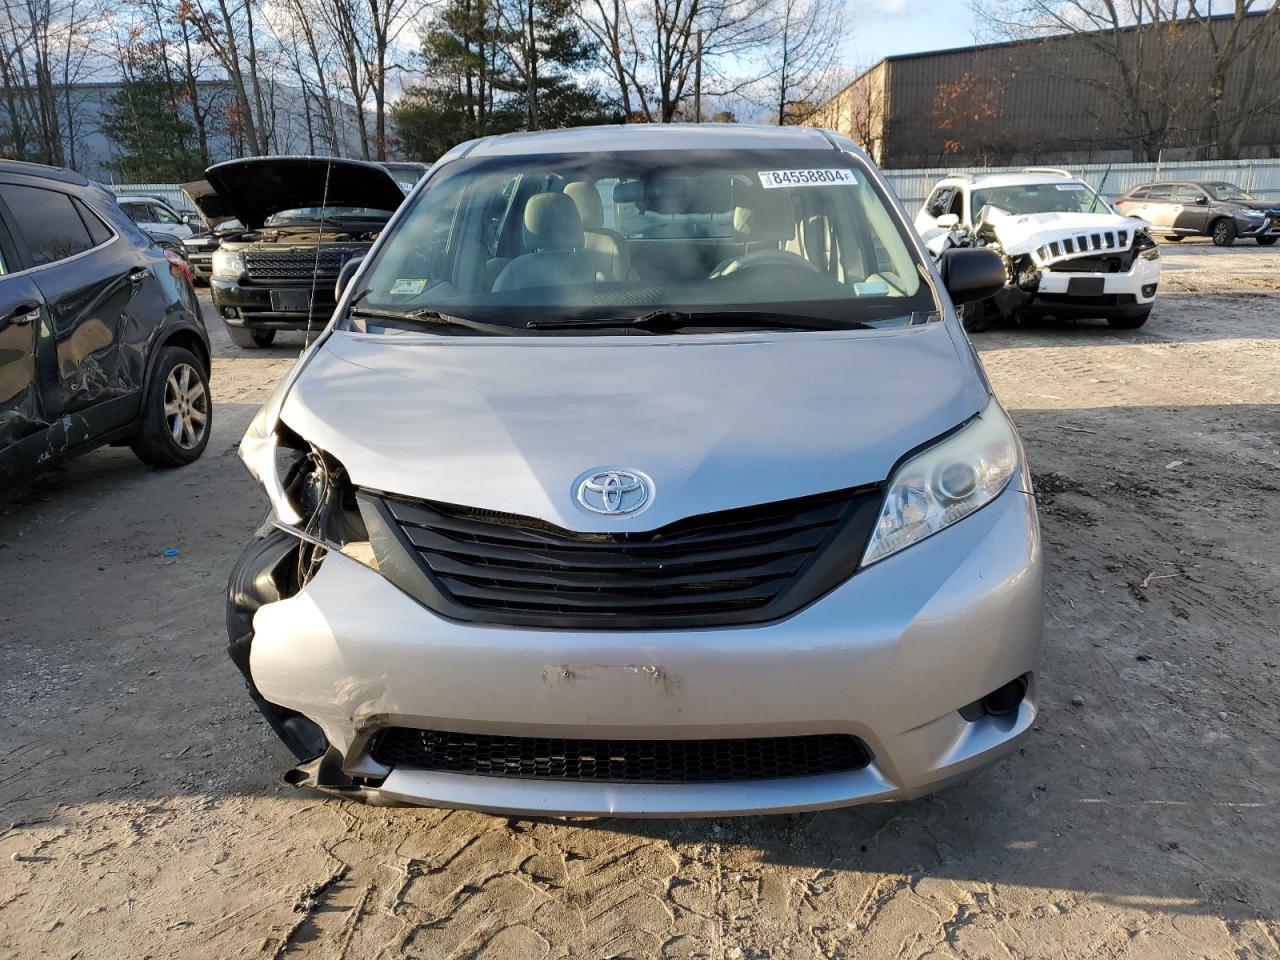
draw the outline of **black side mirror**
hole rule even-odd
[[[1007,284],[1003,258],[993,250],[980,248],[953,248],[944,252],[939,264],[939,269],[948,292],[955,305],[988,299],[1000,291]]]
[[[346,261],[342,266],[335,282],[335,300],[340,300],[345,290],[356,273],[364,257],[355,257]]]
[[[1205,194],[1197,195],[1194,202],[1198,205],[1208,205],[1208,198]]]

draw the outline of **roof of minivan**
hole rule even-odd
[[[0,161],[0,173],[46,178],[80,186],[88,186],[91,182],[78,172],[69,169],[22,161],[5,159]]]
[[[831,150],[835,147],[821,129],[811,127],[734,124],[631,124],[599,126],[495,135],[475,141],[467,155],[472,157],[526,154],[589,153],[650,150],[798,149]]]
[[[944,177],[943,180],[957,180],[968,183],[974,187],[994,187],[1020,185],[1041,185],[1080,182],[1078,177],[1064,177],[1060,175],[1035,172],[965,175]]]

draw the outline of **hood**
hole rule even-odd
[[[316,157],[254,157],[216,164],[205,171],[205,179],[182,185],[183,191],[212,226],[230,219],[237,219],[248,229],[259,229],[268,217],[282,210],[318,206],[368,207],[393,212],[404,199],[404,192],[390,173],[381,164],[347,159]]]
[[[1145,220],[1116,214],[1074,213],[1060,212],[1016,215],[996,212],[989,221],[1004,252],[1011,257],[1030,253],[1039,266],[1080,255],[1127,250],[1133,242],[1135,232],[1150,226]]]
[[[1265,212],[1275,212],[1280,213],[1280,199],[1256,199],[1248,201],[1239,201],[1233,200],[1224,202],[1236,204],[1242,207]]]
[[[970,352],[955,342],[944,323],[892,332],[800,333],[671,337],[439,338],[332,334],[319,348],[285,398],[280,416],[294,431],[340,459],[355,484],[406,496],[530,516],[576,531],[651,530],[685,517],[884,481],[903,454],[946,432],[983,408],[989,396]],[[585,472],[604,466],[645,473],[654,483],[649,507],[629,517],[599,517],[576,505],[573,485]]]

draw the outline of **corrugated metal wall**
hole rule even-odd
[[[1260,196],[1280,198],[1280,160],[1268,160],[1106,164],[1067,165],[1062,168],[1083,179],[1108,198],[1115,198],[1135,185],[1154,180],[1222,180],[1234,183]],[[936,182],[949,173],[999,173],[1020,172],[1022,166],[1000,167],[955,166],[949,167],[903,170],[884,170],[884,174],[910,213],[914,215]]]
[[[193,206],[183,193],[178,184],[151,184],[136,184],[128,185],[104,184],[118,196],[151,196],[158,197],[166,201],[170,206],[179,211],[193,211]]]

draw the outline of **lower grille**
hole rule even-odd
[[[633,740],[515,737],[390,727],[376,736],[371,753],[377,762],[392,767],[403,765],[421,769],[510,778],[649,783],[685,783],[763,780],[850,771],[864,768],[871,760],[865,746],[855,737],[835,734],[761,738],[684,740]]]
[[[692,517],[653,531],[632,533],[578,533],[532,518],[430,502],[364,494],[426,576],[426,590],[400,585],[437,612],[461,620],[546,627],[632,629],[760,623],[792,613],[854,574],[883,497],[878,485]]]
[[[1122,253],[1067,259],[1052,264],[1052,271],[1058,273],[1127,273],[1132,267],[1135,253],[1132,249]]]
[[[303,281],[335,279],[340,271],[345,255],[339,252],[323,252],[318,256],[313,252],[276,253],[270,252],[249,252],[244,255],[246,273],[250,280],[268,280]]]

